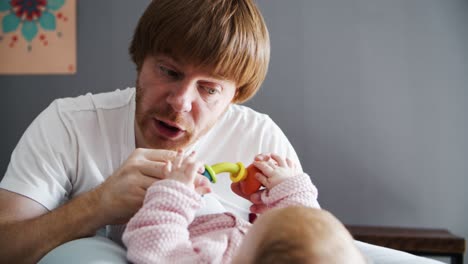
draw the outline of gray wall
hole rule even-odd
[[[320,192],[319,196],[322,206],[336,214],[344,223],[381,225],[446,228],[463,237],[468,237],[468,199],[465,194],[468,184],[468,100],[468,1],[460,0],[258,0],[270,30],[272,45],[272,58],[268,77],[261,91],[248,105],[267,113],[281,126],[297,150],[304,168],[312,177]],[[135,23],[148,1],[78,1],[78,73],[74,76],[0,76],[0,88],[3,93],[0,116],[1,125],[0,174],[5,170],[12,150],[24,130],[34,117],[55,98],[93,92],[108,91],[133,85],[135,74],[127,54],[127,47]]]
[[[460,0],[321,0],[285,1],[259,0],[268,24],[272,41],[272,58],[268,77],[259,96],[249,103],[257,109],[268,113],[278,122],[290,139],[298,152],[304,168],[311,176],[319,190],[319,199],[323,207],[334,212],[344,223],[439,228],[446,228],[463,237],[468,237],[468,116],[468,1]]]

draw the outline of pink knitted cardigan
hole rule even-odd
[[[148,189],[143,206],[128,223],[123,236],[123,241],[127,248],[127,258],[134,263],[229,263],[232,259],[243,238],[251,224],[229,212],[199,216],[195,218],[195,212],[201,207],[201,196],[192,189],[181,183],[173,180],[162,180],[156,182]],[[317,190],[307,174],[301,174],[279,184],[270,190],[263,193],[261,199],[269,207],[285,207],[293,205],[300,205],[319,208],[317,200]]]

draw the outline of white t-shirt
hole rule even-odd
[[[6,174],[0,183],[0,187],[27,197],[36,201],[51,210],[79,194],[87,191],[100,184],[117,169],[135,149],[134,119],[135,107],[135,88],[99,94],[89,94],[73,98],[57,99],[34,120],[20,140],[13,153]],[[280,128],[266,114],[261,114],[247,107],[233,104],[209,132],[187,149],[196,150],[198,158],[210,165],[221,162],[242,162],[247,166],[252,163],[254,156],[260,153],[269,153],[273,152],[299,162],[295,151]],[[218,181],[212,188],[215,196],[227,210],[237,214],[246,219],[250,202],[231,192],[229,174],[218,174]]]

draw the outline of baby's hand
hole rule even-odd
[[[258,173],[254,176],[268,189],[270,189],[287,179],[298,175],[302,173],[297,164],[288,158],[283,158],[278,155],[274,154],[268,155],[261,154],[256,157],[254,162],[254,166],[258,168],[262,173]]]
[[[178,181],[185,184],[191,188],[192,188],[198,193],[202,195],[211,192],[209,180],[200,174],[204,172],[204,167],[202,163],[195,161],[195,151],[185,157],[182,150],[178,150],[177,154],[175,158],[172,162],[168,161],[164,167],[163,171],[165,179],[170,179]]]

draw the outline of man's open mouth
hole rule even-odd
[[[161,135],[168,138],[175,138],[179,136],[185,132],[185,130],[183,130],[177,127],[170,125],[167,123],[159,120],[155,120],[155,124],[156,128]]]

